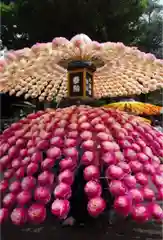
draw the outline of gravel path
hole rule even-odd
[[[2,240],[62,240],[120,240],[137,240],[135,239],[144,240],[163,240],[163,233],[162,229],[161,224],[152,223],[142,224],[144,225],[139,225],[129,220],[125,221],[121,219],[117,219],[113,225],[109,225],[106,218],[102,217],[95,221],[88,224],[79,226],[71,227],[64,227],[58,222],[53,221],[55,220],[50,219],[42,225],[38,226],[27,226],[21,229],[9,224],[2,228]]]

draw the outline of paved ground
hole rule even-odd
[[[143,225],[139,225],[130,221],[131,220],[126,221],[119,219],[112,225],[108,225],[107,219],[102,218],[97,221],[80,226],[70,227],[64,227],[58,222],[53,221],[55,220],[50,219],[42,225],[38,226],[27,226],[21,229],[16,227],[9,224],[3,227],[1,232],[2,236],[2,240],[62,240],[119,240],[137,240],[135,239],[144,240],[163,240],[163,233],[162,229],[161,224],[152,223],[148,223]]]

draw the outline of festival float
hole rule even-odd
[[[41,101],[51,101],[55,98],[58,103],[58,109],[47,109],[33,113],[13,124],[0,135],[0,158],[1,180],[0,185],[1,199],[0,224],[10,221],[16,225],[22,225],[26,223],[39,224],[45,221],[48,213],[61,220],[65,220],[70,216],[78,215],[80,210],[93,218],[97,217],[112,208],[120,215],[124,217],[130,216],[135,221],[143,223],[152,219],[160,223],[163,218],[163,211],[161,204],[163,197],[163,165],[161,161],[163,154],[163,134],[144,122],[139,121],[137,117],[113,108],[93,107],[89,104],[95,99],[99,99],[103,97],[110,97],[138,95],[159,89],[163,87],[163,61],[155,58],[152,54],[146,54],[133,47],[128,47],[121,43],[114,43],[110,42],[100,43],[93,41],[87,36],[83,34],[79,34],[70,40],[60,37],[49,43],[38,43],[30,48],[14,51],[9,51],[6,55],[4,60],[0,62],[0,87],[2,92],[18,96],[23,95],[25,99],[37,98]],[[72,106],[63,107],[63,102]]]

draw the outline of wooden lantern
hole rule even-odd
[[[69,63],[68,68],[68,87],[67,85],[68,91],[68,97],[71,98],[93,98],[94,94],[93,93],[94,89],[93,88],[94,84],[93,83],[93,73],[94,73],[96,69],[94,65],[90,62],[82,61],[77,61]]]

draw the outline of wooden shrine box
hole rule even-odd
[[[74,61],[68,64],[68,66],[67,71],[68,69],[68,87],[67,85],[68,91],[68,97],[71,98],[93,98],[93,74],[95,72],[96,68],[91,62],[83,61]]]

